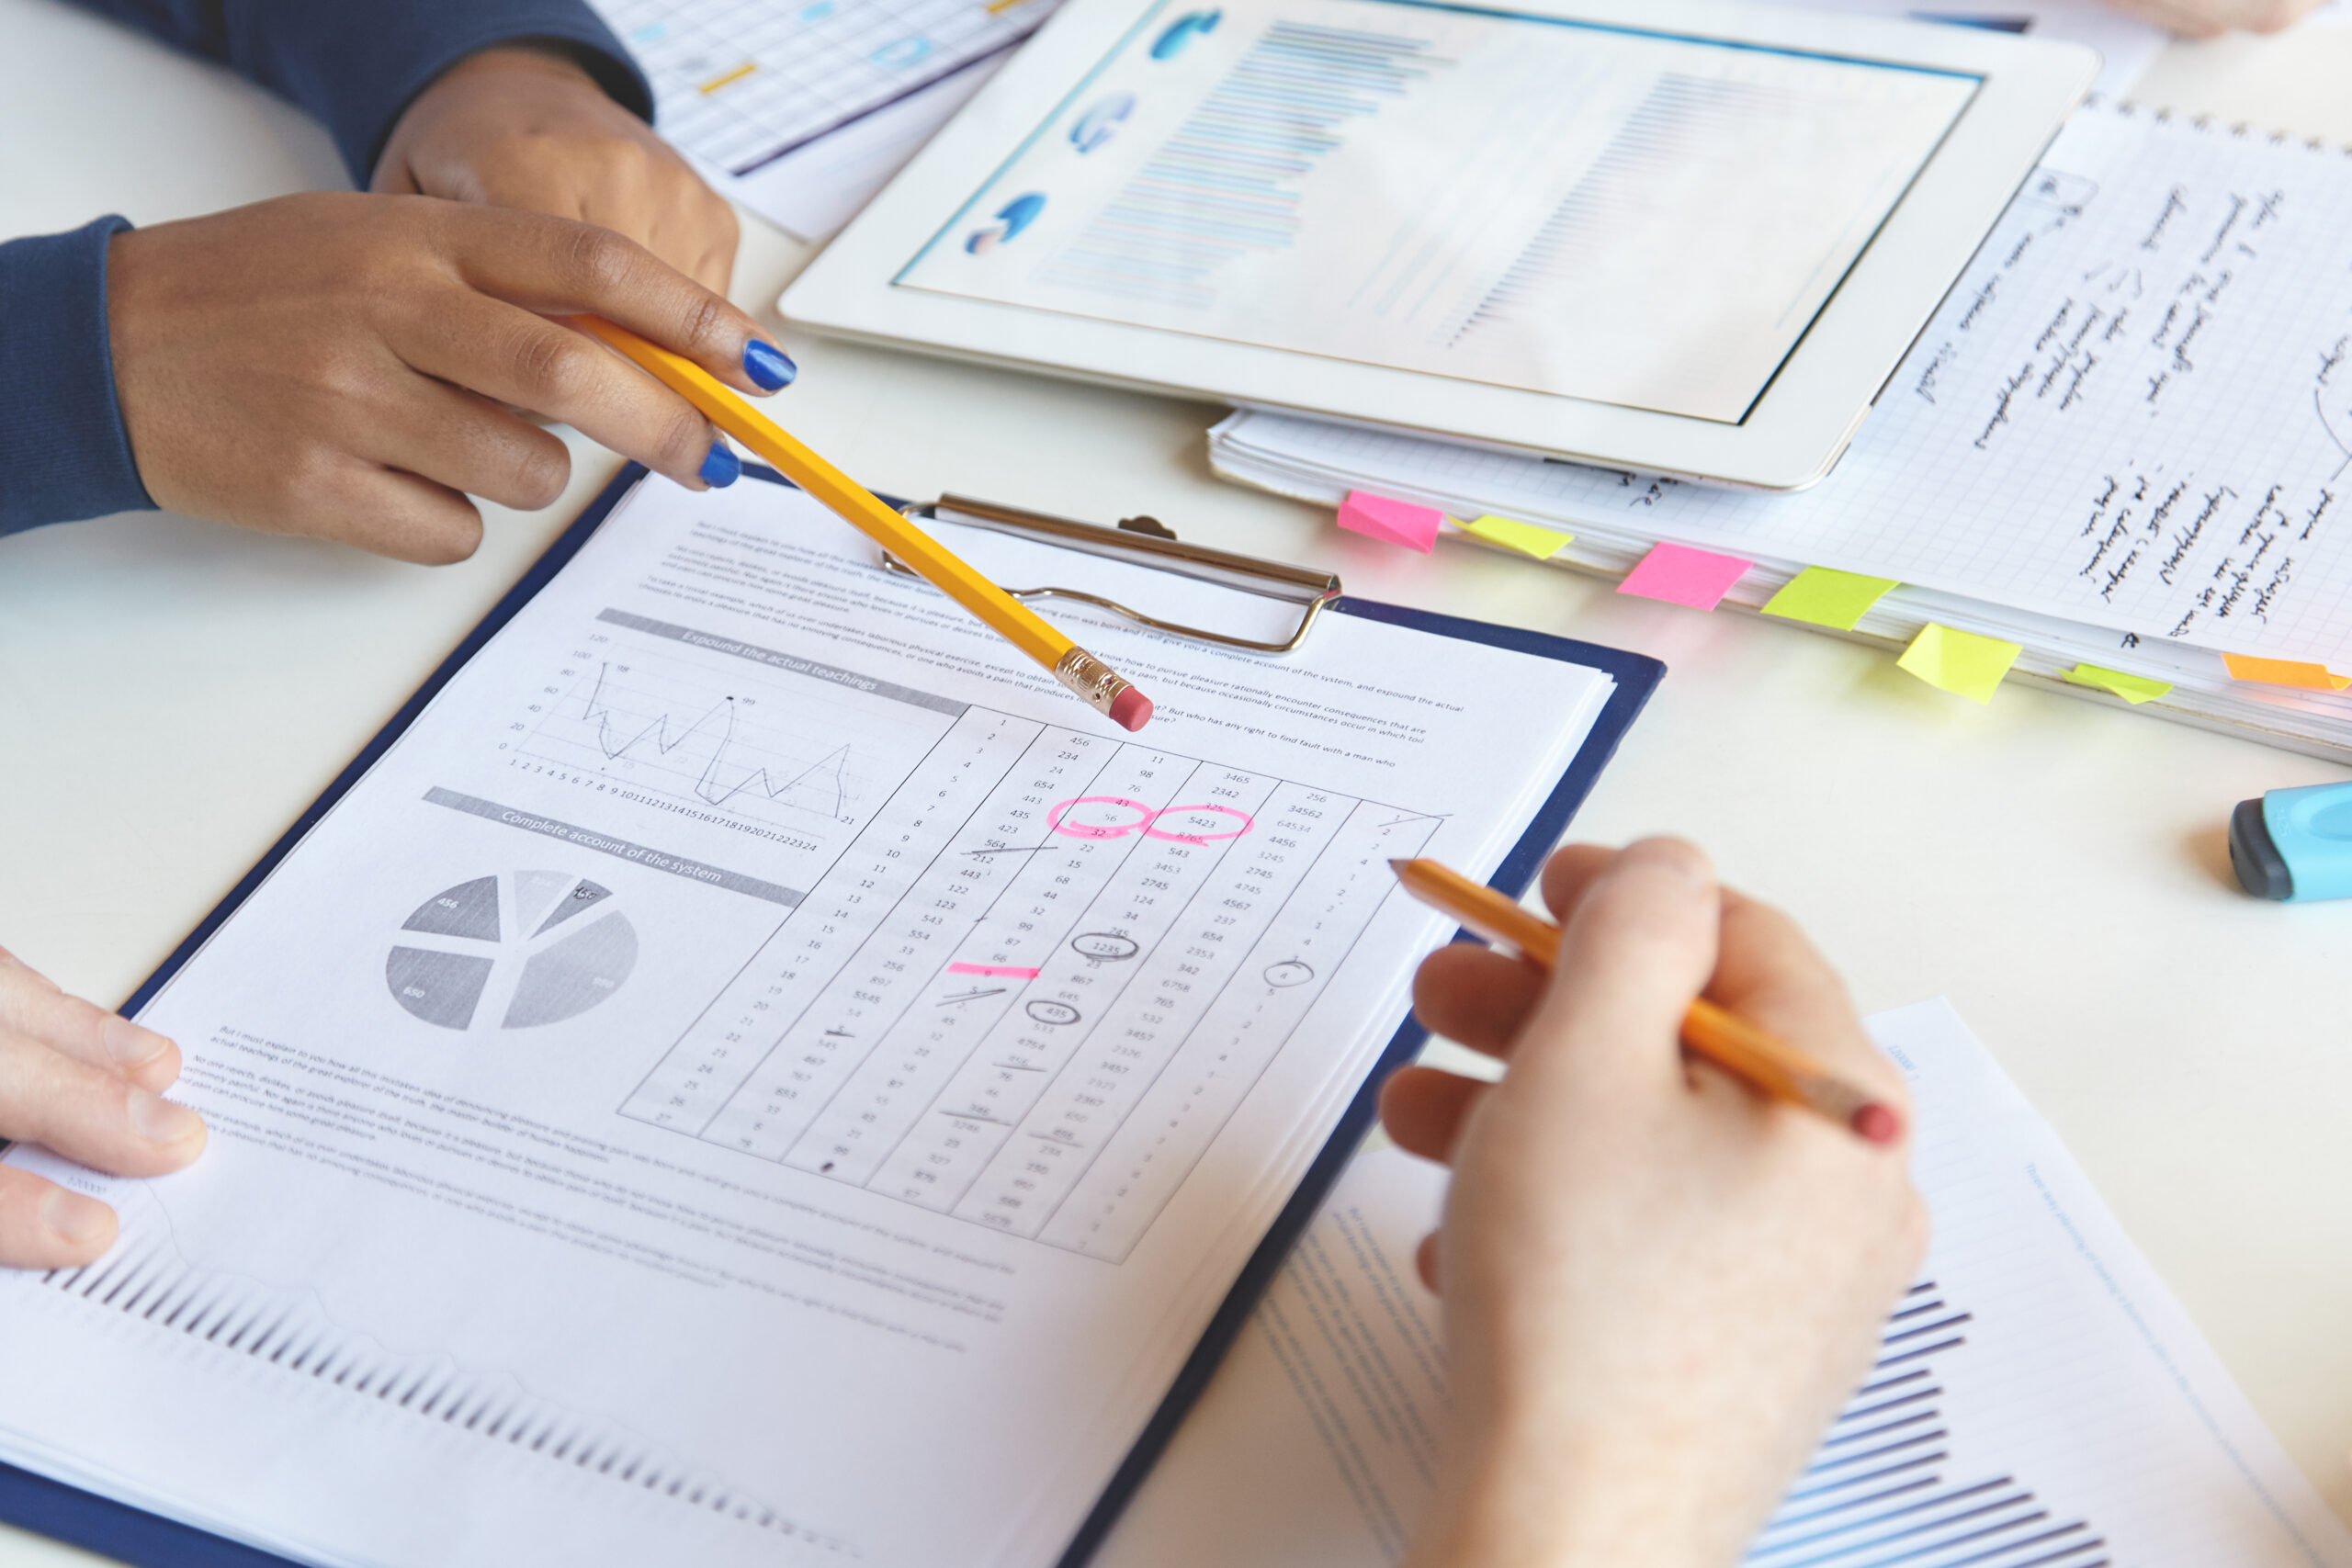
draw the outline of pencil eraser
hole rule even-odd
[[[1154,710],[1152,702],[1136,689],[1130,686],[1113,700],[1108,716],[1127,731],[1139,731],[1148,721]]]
[[[2233,810],[2228,837],[2232,864],[2243,887],[2253,896],[2288,902],[2352,897],[2352,784],[2334,784],[2268,792],[2257,800],[2242,801]]]

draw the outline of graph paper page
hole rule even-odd
[[[1930,1002],[1872,1018],[1871,1033],[1904,1066],[1917,1101],[1917,1179],[1933,1213],[1936,1237],[1921,1280],[1887,1325],[1881,1359],[1747,1559],[1751,1568],[2340,1568],[2352,1563],[2352,1539],[2293,1466],[2060,1143],[1946,1003]],[[1378,1568],[1396,1561],[1429,1499],[1447,1415],[1440,1303],[1419,1284],[1412,1257],[1443,1198],[1442,1168],[1387,1149],[1359,1157],[1098,1561],[1103,1568]]]
[[[899,277],[903,286],[1713,420],[1738,420],[1754,401],[1977,89],[1973,77],[1407,0],[1239,0],[1211,12],[1156,5]]]
[[[1612,683],[1599,672],[1345,615],[1327,616],[1299,655],[1273,660],[1091,623],[1087,642],[1156,697],[1159,715],[1137,737],[1109,726],[930,588],[883,573],[869,547],[800,492],[756,480],[700,496],[651,479],[447,687],[143,1012],[187,1053],[179,1094],[209,1118],[213,1144],[195,1168],[149,1184],[64,1175],[119,1206],[123,1239],[91,1269],[0,1279],[0,1455],[311,1562],[465,1568],[517,1562],[1033,1566],[1052,1562],[1096,1498],[1402,1014],[1412,962],[1451,929],[1397,892],[1388,858],[1426,853],[1491,870],[1559,779]],[[1093,558],[1038,548],[1023,573],[1064,581]]]
[[[2352,157],[2097,106],[2077,114],[1899,369],[1838,469],[1812,491],[1769,497],[1279,419],[1252,419],[1238,436],[1247,449],[1405,488],[1442,492],[1505,514],[1625,523],[1678,540],[1882,576],[2138,635],[2175,637],[2224,651],[2315,660],[2352,671],[2352,534],[2344,520],[2352,441],[2352,280],[2342,261],[2352,236]]]
[[[658,124],[665,136],[713,169],[741,177],[749,175],[867,114],[946,80],[975,62],[1005,52],[1041,24],[1059,0],[1018,0],[989,6],[967,0],[595,0],[597,10],[636,55],[654,87]]]
[[[657,127],[720,191],[813,244],[835,233],[1058,6],[1057,0],[591,0],[639,61],[655,92]]]

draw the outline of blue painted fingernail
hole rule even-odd
[[[699,478],[714,488],[725,488],[733,484],[741,475],[741,461],[722,438],[714,443],[699,471]]]
[[[763,389],[774,391],[789,385],[797,377],[797,365],[775,346],[757,339],[747,343],[743,356],[743,367],[748,376]]]

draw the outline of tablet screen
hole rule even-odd
[[[1743,420],[1962,113],[1982,79],[1971,74],[1414,0],[1160,0],[896,276],[898,286],[1719,422]]]

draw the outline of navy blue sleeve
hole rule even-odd
[[[330,130],[356,186],[366,188],[379,153],[401,111],[435,77],[467,55],[497,43],[529,39],[561,46],[618,101],[650,121],[653,110],[650,87],[627,51],[582,0],[406,0],[366,6],[355,0],[75,0],[78,4],[229,66],[305,109]]]
[[[106,266],[108,238],[130,226],[120,217],[108,217],[69,233],[0,243],[0,536],[40,524],[153,507],[136,469],[116,398],[106,310]]]
[[[494,44],[526,40],[557,47],[582,64],[616,101],[650,120],[651,92],[632,59],[582,0],[406,0],[362,6],[354,0],[79,0],[79,4],[234,69],[307,109],[331,130],[356,185],[364,187],[394,122],[418,93],[463,57]],[[46,523],[153,507],[137,471],[115,393],[106,303],[107,241],[129,223],[110,217],[70,233],[0,243],[0,536]]]

